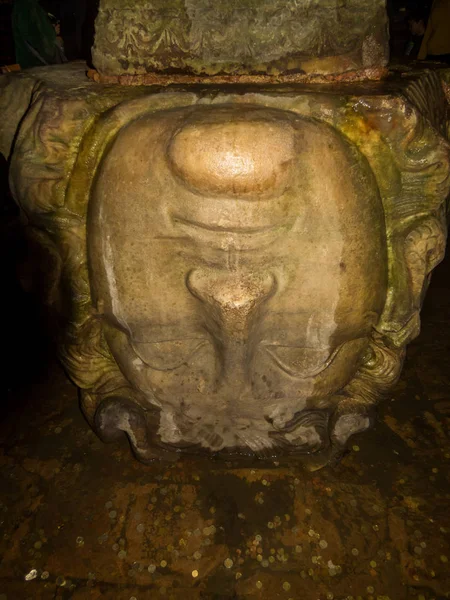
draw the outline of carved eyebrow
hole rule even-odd
[[[264,344],[266,351],[280,368],[286,373],[292,377],[303,379],[313,377],[318,375],[331,365],[343,349],[350,344],[354,344],[367,340],[366,336],[345,341],[330,352],[330,347],[323,347],[318,349],[304,346],[292,346],[272,344]],[[305,358],[308,352],[310,355],[316,355],[318,360],[316,366],[308,370],[293,368],[292,365],[288,364],[286,358],[283,359],[277,355],[277,349],[283,349],[295,351],[305,351]],[[318,361],[323,358],[321,362]]]
[[[159,371],[171,371],[185,365],[188,360],[202,348],[206,345],[210,343],[208,339],[186,338],[185,339],[165,340],[146,342],[139,342],[135,341],[130,344],[136,356],[152,369]]]
[[[301,378],[308,378],[317,375],[328,367],[333,361],[345,343],[343,343],[331,352],[330,351],[329,347],[321,348],[306,347],[300,346],[292,346],[273,344],[263,344],[266,351],[280,368],[290,376]],[[318,359],[325,358],[316,367],[311,369],[308,371],[293,368],[291,365],[287,364],[286,359],[281,359],[277,354],[277,349],[295,350],[309,352],[316,355]]]

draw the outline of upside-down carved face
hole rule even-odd
[[[383,310],[387,288],[387,259],[383,208],[370,169],[356,149],[330,127],[285,111],[252,106],[204,106],[172,110],[142,117],[121,130],[104,157],[92,192],[88,239],[94,301],[103,317],[106,340],[125,377],[160,411],[159,435],[162,442],[176,446],[192,445],[214,450],[248,448],[256,452],[283,444],[304,452],[315,452],[328,443],[327,422],[337,392],[347,385],[363,362],[371,333]]]

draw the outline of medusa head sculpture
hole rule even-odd
[[[103,439],[112,440],[125,432],[137,457],[144,461],[176,456],[180,452],[204,452],[222,456],[297,457],[314,470],[341,454],[349,437],[370,427],[376,404],[398,379],[406,345],[418,332],[420,307],[431,271],[443,257],[445,242],[444,204],[448,192],[449,146],[416,110],[400,100],[387,107],[379,100],[320,111],[289,96],[219,95],[206,100],[189,93],[150,96],[123,103],[91,119],[79,137],[71,164],[46,197],[33,181],[25,188],[21,161],[12,166],[17,195],[32,222],[44,232],[58,259],[59,312],[65,316],[61,355],[67,370],[82,391],[82,404],[86,417]],[[25,134],[18,141],[17,157],[27,143]]]

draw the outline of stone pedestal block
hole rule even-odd
[[[14,195],[29,218],[34,235],[53,257],[48,299],[63,332],[60,358],[81,392],[85,417],[105,441],[126,433],[139,460],[174,459],[179,452],[206,453],[222,456],[293,457],[315,470],[341,454],[349,437],[370,427],[376,403],[387,394],[399,375],[407,343],[418,334],[420,309],[431,272],[443,257],[446,237],[445,204],[450,185],[449,146],[446,140],[448,107],[442,82],[449,73],[426,71],[394,77],[388,82],[349,86],[228,86],[153,88],[98,85],[87,81],[83,69],[72,65],[3,77],[1,102],[6,118],[0,137],[1,150],[11,160],[11,182]]]
[[[140,75],[153,72],[161,72],[215,75],[232,74],[274,74],[296,72],[311,74],[333,74],[385,66],[388,58],[388,32],[384,0],[227,0],[101,0],[96,25],[96,37],[93,53],[94,65],[102,75]]]

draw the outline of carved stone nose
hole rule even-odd
[[[275,290],[275,282],[271,273],[259,276],[253,274],[243,275],[239,272],[218,273],[214,271],[195,270],[190,273],[187,280],[187,286],[190,292],[204,303],[206,310],[217,323],[227,338],[243,341],[250,335],[252,322],[262,303],[272,296]]]
[[[219,383],[231,394],[240,394],[243,387],[248,386],[248,373],[253,347],[255,325],[261,312],[262,305],[276,292],[276,281],[270,273],[260,276],[252,274],[244,275],[232,272],[218,274],[213,271],[205,271],[197,270],[191,272],[187,279],[187,287],[193,295],[203,302],[208,326],[216,342],[216,347],[221,365],[219,379]]]
[[[230,111],[216,111],[212,117],[205,122],[200,121],[186,124],[173,138],[169,148],[169,162],[172,169],[185,186],[202,195],[251,198],[279,196],[287,186],[291,177],[291,167],[294,156],[294,130],[289,122],[280,120],[267,112],[258,120],[232,120],[241,114]]]

